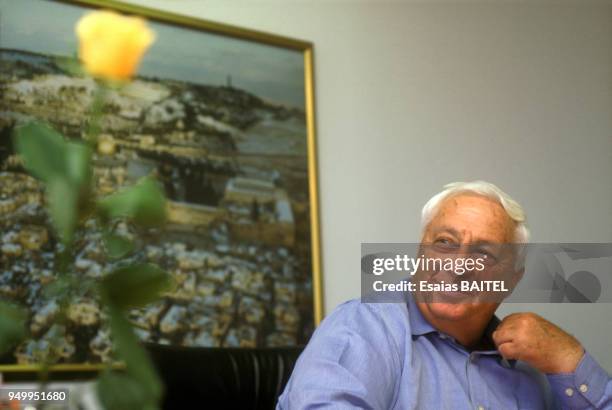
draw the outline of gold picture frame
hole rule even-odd
[[[124,14],[141,16],[156,24],[205,35],[214,35],[218,37],[243,41],[246,44],[268,46],[301,54],[303,73],[303,103],[302,108],[305,131],[305,151],[307,190],[304,194],[307,199],[307,209],[309,233],[308,245],[312,301],[312,328],[316,327],[323,318],[323,300],[319,214],[315,108],[314,81],[314,48],[311,42],[286,37],[182,15],[110,0],[62,0],[58,1],[42,0],[27,0],[30,2],[51,5],[77,7],[83,10],[100,8],[114,10]],[[57,373],[99,371],[106,365],[95,363],[63,363],[53,366],[50,370]],[[34,372],[40,370],[40,366],[36,364],[0,364],[0,373],[15,373]],[[17,3],[6,0],[0,0],[0,6],[4,8]],[[0,36],[0,52],[5,51],[2,38]],[[0,118],[7,105],[0,105]],[[309,335],[305,335],[297,344],[303,344]],[[0,16],[0,26],[7,17]],[[233,87],[230,78],[228,87]]]

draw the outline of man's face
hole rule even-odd
[[[425,229],[422,244],[426,256],[441,258],[452,256],[459,257],[485,257],[488,265],[482,272],[471,272],[459,277],[454,272],[421,272],[419,276],[426,276],[430,282],[452,282],[462,279],[495,280],[500,279],[498,272],[503,269],[507,274],[511,261],[513,267],[514,257],[508,257],[511,247],[499,245],[513,243],[516,225],[499,203],[485,197],[471,194],[461,194],[445,199],[433,219]],[[449,294],[437,293],[434,302],[420,303],[422,309],[426,310],[426,316],[430,315],[439,320],[457,320],[480,317],[485,318],[490,317],[499,305],[497,301],[477,301],[479,295],[469,295],[453,292]]]

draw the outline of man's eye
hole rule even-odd
[[[434,241],[434,245],[437,249],[444,250],[449,250],[457,248],[458,245],[452,240],[448,238],[439,238]]]
[[[491,252],[485,251],[477,251],[476,253],[472,255],[472,258],[484,260],[484,264],[492,265],[497,263],[497,257],[493,254]]]

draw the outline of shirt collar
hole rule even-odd
[[[492,335],[493,333],[499,325],[501,321],[498,317],[494,315],[489,322],[486,327],[484,333],[484,337],[491,346],[495,346]]]
[[[410,293],[407,298],[408,300],[409,319],[412,336],[419,336],[431,333],[440,333],[424,318],[413,297]],[[500,324],[500,319],[494,315],[487,325],[484,332],[484,336],[490,344],[491,346],[495,346],[492,338],[492,334]],[[515,360],[507,360],[501,357],[500,364],[504,367],[514,367],[516,362]],[[489,355],[499,355],[499,351],[495,350],[482,351],[479,353]]]
[[[423,316],[412,295],[410,294],[407,299],[408,299],[409,320],[411,328],[411,332],[413,336],[418,336],[434,332],[438,332]],[[492,342],[492,334],[500,324],[500,319],[494,315],[486,326],[483,336]]]
[[[410,321],[411,332],[413,336],[418,336],[438,331],[424,318],[413,297],[410,293],[407,298],[408,300],[409,321]]]

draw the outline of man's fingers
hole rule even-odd
[[[523,360],[544,373],[569,373],[575,370],[583,354],[582,346],[575,338],[558,327],[535,314],[527,313],[511,314],[504,319],[493,333],[492,338],[500,353],[505,359]]]
[[[499,328],[492,333],[492,338],[496,346],[500,345],[507,342],[511,342],[513,339],[514,332],[513,328],[509,327],[504,327],[500,326]]]
[[[511,324],[505,323],[502,322],[498,327],[492,334],[492,338],[498,350],[502,356],[506,359],[517,359],[520,352],[517,345],[514,341],[514,337],[516,336],[516,331],[515,327]]]
[[[499,345],[498,346],[498,350],[503,357],[507,359],[519,359],[519,356],[520,352],[516,345],[514,343],[510,342],[506,342]]]

